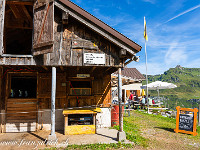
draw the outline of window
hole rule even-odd
[[[6,2],[5,12],[4,27],[4,54],[13,54],[22,55],[26,54],[27,55],[31,54],[32,44],[32,39],[33,19],[33,8],[31,0],[25,2],[7,1]]]
[[[91,81],[70,81],[70,95],[91,95]]]
[[[10,98],[36,98],[37,84],[37,78],[31,77],[11,77],[11,85]]]

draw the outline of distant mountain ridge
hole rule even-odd
[[[200,68],[186,68],[179,65],[178,64],[175,68],[171,68],[163,73],[164,74],[156,75],[148,75],[148,83],[150,83],[156,81],[160,81],[173,83],[177,85],[177,88],[173,89],[161,90],[160,95],[163,96],[171,97],[176,98],[189,103],[190,102],[186,100],[195,99],[200,99]],[[149,91],[152,95],[156,96],[157,91]],[[146,81],[143,81],[143,84],[146,84]]]

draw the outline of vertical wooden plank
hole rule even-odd
[[[48,53],[54,52],[53,51],[54,31],[54,3],[52,2],[46,3],[46,5],[42,5],[39,3],[35,2],[34,5],[34,31],[33,46],[34,50],[33,53],[34,55],[38,55]]]
[[[3,109],[3,105],[2,107],[3,103],[2,100],[3,102],[2,95],[2,77],[3,69],[0,65],[0,110]]]
[[[174,130],[176,134],[177,133],[179,132],[179,120],[180,110],[180,106],[177,106],[176,109],[177,109],[176,122],[176,129]]]
[[[66,132],[65,131],[68,125],[68,115],[65,115],[65,120],[64,127],[65,125],[64,130],[64,135],[66,135]]]
[[[196,108],[194,108],[194,116],[193,129],[193,136],[196,136],[197,135],[197,131],[196,127],[197,123],[197,115],[198,109]]]
[[[4,23],[5,9],[5,0],[0,0],[0,55],[4,54],[3,53],[3,39],[4,27]]]

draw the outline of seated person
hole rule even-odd
[[[141,100],[141,109],[144,109],[145,107],[146,99],[146,95],[144,95]]]
[[[153,105],[152,100],[150,97],[150,93],[148,96],[148,103],[149,105]]]
[[[140,102],[139,101],[141,100],[137,97],[139,96],[137,94],[135,98],[134,96],[134,101]]]
[[[130,93],[130,95],[128,101],[128,107],[130,110],[131,106],[132,104],[133,106],[133,95],[134,97],[133,93]]]
[[[155,100],[153,98],[152,103],[153,104],[155,104]]]

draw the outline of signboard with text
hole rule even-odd
[[[193,109],[189,108],[180,108],[180,106],[177,106],[176,109],[177,109],[176,124],[176,129],[173,130],[177,133],[179,132],[188,134],[192,134],[194,136],[198,135],[197,134],[196,128],[197,120],[197,115],[198,109],[196,108]]]
[[[90,77],[90,74],[77,74],[77,77],[80,78],[86,78]]]
[[[84,53],[84,64],[90,64],[101,65],[105,65],[105,54],[93,53]]]

